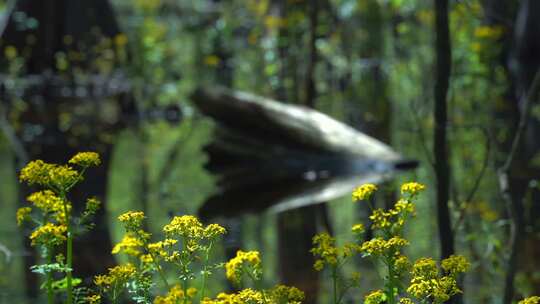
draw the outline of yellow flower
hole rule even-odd
[[[353,201],[357,201],[369,199],[373,193],[377,190],[377,186],[373,184],[365,184],[353,190],[352,197]]]
[[[197,289],[192,287],[191,287],[187,289],[187,295],[189,298],[193,298],[197,293]]]
[[[418,183],[414,182],[410,182],[408,183],[404,183],[401,187],[401,193],[404,194],[404,193],[408,193],[411,195],[415,195],[420,192],[425,190],[425,185]]]
[[[127,254],[128,255],[138,257],[141,253],[141,247],[144,245],[142,241],[130,234],[126,234],[121,241],[114,246],[111,253],[113,254],[117,254],[121,252],[123,252]]]
[[[101,163],[101,161],[98,153],[92,152],[79,152],[69,160],[69,163],[72,164],[78,165],[82,167],[97,166]]]
[[[352,228],[352,230],[351,228],[353,234],[359,234],[363,233],[365,229],[364,230],[364,225],[362,224],[355,224]]]
[[[401,304],[414,304],[414,302],[409,298],[401,298],[399,302]]]
[[[176,251],[171,253],[171,254],[168,253],[169,249],[170,248],[178,242],[176,239],[166,239],[163,241],[161,241],[153,243],[148,244],[148,251],[152,254],[165,258],[168,260],[173,260],[177,255]]]
[[[249,251],[245,252],[241,250],[238,250],[236,256],[230,260],[225,264],[226,274],[227,279],[234,283],[240,284],[242,274],[244,270],[244,266],[251,266],[257,279],[260,274],[261,268],[261,262],[260,255],[258,251]]]
[[[219,57],[214,55],[209,55],[204,58],[204,63],[209,66],[214,67],[218,65],[219,65],[220,61],[221,61]]]
[[[481,39],[489,39],[496,40],[501,37],[504,33],[504,27],[500,26],[480,26],[476,28],[474,32],[474,36]]]
[[[48,223],[42,226],[41,226],[34,230],[30,236],[31,245],[41,244],[56,245],[62,244],[61,243],[66,240],[66,235],[67,227],[64,225],[56,225],[52,223]]]
[[[533,296],[524,299],[518,302],[518,304],[539,304],[540,302],[540,297],[538,296]]]
[[[112,288],[116,288],[123,285],[128,282],[128,281],[136,272],[136,268],[132,264],[128,263],[123,265],[119,265],[108,269],[108,275],[98,275],[94,277],[94,284],[99,287],[105,291],[107,291]]]
[[[101,204],[101,203],[97,198],[93,197],[87,199],[85,208],[85,212],[89,214],[95,214],[99,208]]]
[[[89,295],[91,296],[86,296],[85,299],[86,303],[91,304],[97,304],[101,303],[101,296],[99,295]]]
[[[19,208],[16,213],[16,217],[17,225],[22,225],[22,223],[28,219],[30,214],[32,210],[30,207],[21,207],[23,208]]]
[[[389,212],[383,211],[385,210],[378,208],[380,209],[375,209],[369,217],[373,224],[373,228],[376,229],[380,228],[383,229],[391,226],[392,222],[390,220],[392,216],[393,215]]]
[[[364,304],[378,304],[383,303],[385,302],[387,298],[385,294],[382,290],[376,290],[365,296]]]
[[[78,172],[72,168],[66,165],[59,165],[46,163],[41,160],[36,160],[27,164],[20,172],[19,179],[22,182],[27,182],[29,185],[38,184],[43,186],[54,187],[59,190],[63,190],[74,185],[78,181],[82,179]]]
[[[128,40],[128,37],[123,33],[119,33],[114,37],[114,41],[115,45],[121,47],[127,44]]]
[[[236,303],[252,303],[261,304],[265,303],[265,300],[263,295],[262,292],[261,292],[248,288],[249,289],[244,289],[239,292],[237,298],[237,302],[233,302]]]
[[[324,267],[324,261],[319,259],[317,259],[314,264],[314,269],[317,271],[322,271]]]
[[[57,221],[61,223],[65,223],[66,217],[64,206],[64,201],[57,196],[53,191],[47,190],[36,192],[27,197],[27,200],[33,204],[45,213],[53,213]],[[66,208],[69,214],[71,211],[72,207],[70,203],[66,201]]]
[[[204,231],[202,223],[194,216],[188,215],[182,216],[176,216],[172,219],[170,223],[164,226],[163,230],[167,236],[178,236],[199,239],[203,238]]]
[[[153,257],[152,259],[152,255],[148,254],[145,254],[140,256],[140,261],[143,263],[149,264],[154,262]]]
[[[185,296],[184,292],[181,286],[179,285],[174,285],[169,291],[166,295],[167,296],[157,296],[154,300],[153,304],[173,304],[180,303],[184,300]],[[188,292],[188,298],[189,296],[189,290]]]
[[[432,258],[420,258],[415,262],[413,266],[412,275],[415,277],[423,277],[429,279],[431,279],[437,277],[439,273],[436,263]]]
[[[200,303],[205,304],[260,304],[267,303],[264,296],[262,292],[247,288],[242,290],[237,293],[230,294],[222,293],[218,294],[215,300],[213,300],[206,298]],[[298,302],[290,302],[290,304],[295,304]]]
[[[339,251],[335,244],[335,238],[331,237],[328,233],[321,233],[313,237],[313,243],[314,247],[309,251],[314,255],[320,257],[314,266],[315,269],[321,271],[325,263],[334,266],[337,264],[338,260]]]
[[[16,48],[14,46],[10,45],[9,45],[5,47],[4,51],[5,57],[9,60],[11,60],[17,57],[18,53]]]
[[[415,211],[415,205],[411,202],[407,200],[401,199],[393,206],[395,207],[391,210],[397,214],[412,213],[416,212]]]
[[[377,237],[365,242],[360,246],[359,250],[366,255],[382,255],[389,252],[394,253],[398,252],[403,247],[410,243],[406,240],[398,236],[394,236],[388,240],[384,240],[382,237]]]
[[[451,274],[450,276],[440,276],[436,263],[432,258],[421,258],[415,262],[412,272],[412,278],[409,286],[406,291],[411,295],[421,300],[425,300],[431,298],[434,303],[442,303],[447,301],[454,295],[461,292],[457,285],[455,274]],[[466,262],[462,257],[453,256],[446,260],[445,266],[450,272],[455,266],[456,270],[464,270]]]
[[[48,173],[51,185],[59,189],[64,189],[72,186],[78,181],[82,180],[82,176],[78,172],[72,168],[66,165],[55,165]]]
[[[397,271],[397,272],[402,273],[408,270],[411,266],[411,265],[408,258],[406,256],[402,255],[398,255],[394,260],[394,266]]]
[[[295,287],[290,287],[283,285],[276,285],[270,292],[273,302],[271,303],[279,303],[298,304],[302,303],[305,298],[304,292]]]
[[[452,255],[448,258],[443,260],[442,259],[441,266],[444,270],[452,275],[457,275],[457,274],[466,272],[470,266],[470,264],[464,256],[458,255]]]
[[[217,237],[225,234],[226,233],[226,229],[223,227],[217,224],[211,224],[204,228],[203,234],[205,238],[209,238],[209,239]]]
[[[129,211],[120,215],[118,218],[119,221],[124,224],[126,230],[131,231],[138,230],[142,225],[142,221],[143,221],[145,217],[144,212],[136,211]]]

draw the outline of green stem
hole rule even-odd
[[[213,245],[213,242],[211,241],[205,253],[205,256],[203,266],[202,276],[201,289],[200,301],[201,303],[204,298],[206,285],[207,267],[208,268],[209,255]]]
[[[112,290],[113,291],[112,294],[112,303],[115,304],[117,303],[118,294],[117,293],[117,282],[115,282]]]
[[[52,287],[52,271],[48,271],[47,274],[46,284],[47,290],[47,303],[49,304],[53,304],[54,302],[54,295]],[[47,247],[47,264],[51,264],[52,262],[52,252],[53,252],[51,247]]]
[[[185,263],[183,271],[184,273],[184,277],[182,280],[182,286],[184,293],[183,303],[186,304],[187,304],[187,297],[188,291],[187,293],[188,285],[187,275],[189,271],[189,270]]]
[[[62,201],[66,220],[67,232],[67,250],[66,254],[67,272],[66,276],[67,286],[67,299],[66,304],[72,304],[73,300],[72,272],[73,247],[73,240],[72,229],[70,221],[70,214],[68,210],[68,204],[65,192],[61,190],[60,197]]]
[[[160,264],[157,261],[156,257],[151,253],[149,253],[152,258],[152,260],[153,262],[156,267],[158,274],[163,282],[167,289],[168,290],[170,290],[170,286],[167,280],[166,279],[161,267],[160,268]]]
[[[395,276],[395,273],[391,257],[386,257],[386,263],[388,267],[388,277],[387,288],[388,304],[392,304],[396,303],[395,295],[394,293],[394,289],[396,288],[394,280]]]
[[[332,267],[332,271],[333,289],[333,295],[334,303],[337,304],[339,303],[338,296],[338,291],[337,272],[337,267]]]

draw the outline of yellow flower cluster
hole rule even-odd
[[[411,266],[411,264],[406,256],[400,254],[393,259],[394,266],[398,273],[404,273],[404,272],[409,270]]]
[[[391,221],[392,213],[384,211],[385,210],[378,208],[380,209],[375,209],[369,217],[373,224],[373,228],[376,229],[382,229],[390,227],[392,223]]]
[[[359,249],[365,256],[388,255],[392,254],[393,255],[399,252],[402,247],[409,245],[408,241],[398,236],[395,236],[387,240],[386,240],[381,237],[377,237],[365,242],[361,245]]]
[[[480,26],[476,28],[474,32],[474,36],[481,39],[490,39],[495,40],[501,37],[504,33],[504,27],[500,26],[487,26],[483,25],[485,26]]]
[[[193,299],[197,292],[197,289],[193,288],[189,288],[185,294],[180,285],[176,285],[170,289],[166,296],[157,296],[154,300],[153,304],[168,304],[187,303],[191,304]]]
[[[243,271],[246,264],[252,268],[254,272],[255,278],[259,280],[258,275],[260,275],[261,268],[261,264],[260,253],[257,251],[249,251],[245,252],[241,250],[238,250],[236,256],[230,260],[225,264],[226,274],[227,279],[235,283],[239,284],[241,280]]]
[[[323,269],[325,264],[328,264],[334,266],[338,263],[339,251],[335,244],[336,240],[327,233],[322,233],[313,237],[313,243],[314,247],[310,250],[312,254],[319,257],[315,262],[314,266],[315,270],[320,271]]]
[[[184,241],[184,248],[191,252],[198,250],[201,246],[200,241],[204,239],[213,239],[226,233],[226,229],[217,224],[211,224],[205,227],[203,225],[198,219],[197,217],[190,215],[184,215],[182,216],[175,216],[170,223],[164,226],[163,230],[168,238],[176,238],[181,237]]]
[[[144,245],[142,241],[136,237],[130,234],[126,234],[121,241],[114,246],[111,253],[113,254],[117,254],[121,252],[122,252],[128,255],[138,257],[141,253],[141,249],[143,245]]]
[[[82,167],[97,166],[101,163],[101,161],[98,153],[92,152],[82,152],[78,153],[69,160],[69,163],[72,164],[78,165]]]
[[[171,222],[163,227],[163,230],[167,236],[179,236],[199,239],[203,237],[204,229],[202,223],[195,216],[189,215],[185,215],[181,216],[175,216],[171,221]]]
[[[139,258],[141,262],[147,264],[154,263],[155,261],[153,257],[151,256],[153,255],[147,254],[143,254],[142,256],[141,254]]]
[[[393,214],[394,215],[402,214],[405,213],[413,214],[415,211],[415,205],[411,202],[407,200],[401,199],[394,205],[394,208],[390,210]]]
[[[97,304],[101,303],[101,296],[99,295],[90,295],[85,297],[85,300],[87,304]]]
[[[66,240],[66,234],[67,228],[64,224],[57,225],[52,223],[48,223],[35,229],[30,236],[31,245],[35,246],[37,244],[58,245],[62,243],[62,242]]]
[[[175,239],[165,239],[165,240],[153,243],[148,244],[148,251],[152,254],[150,255],[158,256],[163,258],[167,261],[171,261],[176,259],[177,258],[178,258],[180,253],[178,251],[174,251],[170,252],[170,248],[179,242]]]
[[[41,184],[48,185],[49,181],[48,171],[54,168],[54,165],[46,163],[41,160],[36,160],[28,163],[21,171],[19,175],[20,182],[26,182],[30,185],[35,184]]]
[[[385,229],[393,227],[395,230],[400,228],[404,225],[406,217],[410,214],[414,215],[415,207],[413,203],[409,201],[404,199],[400,199],[394,206],[395,207],[386,211],[380,208],[373,210],[373,211],[369,218],[373,223],[372,227],[375,229]]]
[[[469,268],[470,264],[467,259],[463,256],[457,255],[451,255],[451,256],[445,259],[441,262],[441,266],[443,270],[452,275],[455,275],[466,272]]]
[[[411,195],[415,195],[420,192],[425,190],[425,185],[415,182],[408,182],[410,183],[406,183],[401,186],[401,192],[402,194],[407,193]]]
[[[365,184],[355,189],[352,194],[352,200],[355,201],[359,201],[369,199],[373,193],[377,190],[377,186],[373,184]]]
[[[449,300],[452,296],[461,292],[457,285],[455,278],[445,276],[435,279],[426,280],[424,279],[414,278],[411,280],[411,284],[407,290],[408,293],[419,299],[425,300],[426,299],[432,299],[433,303],[443,303]]]
[[[244,289],[234,294],[219,293],[215,300],[208,299],[204,299],[200,304],[262,304],[267,302],[263,293],[249,288],[248,289]]]
[[[85,211],[90,213],[93,214],[98,210],[101,204],[101,203],[97,198],[93,197],[92,198],[88,198],[86,202]]]
[[[414,304],[414,302],[409,298],[401,298],[399,302],[401,304]]]
[[[64,208],[64,201],[56,195],[53,191],[49,190],[42,191],[36,192],[27,197],[27,200],[39,209],[43,211],[44,214],[52,213],[57,221],[61,223],[66,223],[66,216]],[[65,202],[68,213],[70,213],[72,208],[71,204],[69,202]]]
[[[443,269],[450,275],[441,276],[435,261],[430,258],[424,258],[417,260],[413,266],[411,283],[407,290],[409,294],[421,300],[431,299],[435,303],[443,303],[447,301],[454,295],[461,292],[457,285],[456,276],[468,269],[469,264],[465,258],[461,256],[452,256],[442,261]]]
[[[210,239],[215,238],[222,235],[226,234],[226,229],[223,227],[217,224],[210,224],[204,229],[203,233],[204,237]]]
[[[12,60],[17,57],[18,53],[17,48],[12,45],[7,45],[4,50],[4,54],[6,58]]]
[[[128,281],[136,272],[136,268],[132,264],[128,263],[123,265],[116,266],[112,268],[109,268],[109,273],[105,275],[98,275],[94,277],[94,284],[99,287],[105,291],[107,291],[112,288],[116,288],[123,285],[128,282]]]
[[[366,230],[365,229],[363,224],[359,223],[360,224],[355,224],[351,229],[352,233],[357,235],[362,233]]]
[[[385,293],[381,290],[376,290],[365,296],[364,304],[376,304],[385,303],[385,302],[387,298]]]
[[[19,176],[20,182],[26,182],[30,185],[36,184],[44,186],[49,186],[58,189],[64,189],[73,185],[82,178],[77,171],[66,165],[59,165],[46,163],[41,160],[36,160],[27,164],[21,171]]]
[[[120,215],[118,219],[124,226],[127,231],[137,231],[142,225],[142,221],[143,221],[145,217],[144,212],[138,211],[129,211]]]
[[[17,225],[22,225],[22,223],[28,219],[32,210],[32,208],[28,207],[21,207],[23,208],[19,208],[16,213],[16,217]]]
[[[270,291],[270,295],[274,303],[300,304],[305,298],[304,292],[295,287],[291,287],[283,285],[277,285]]]
[[[539,304],[540,302],[540,297],[538,296],[533,296],[524,299],[518,302],[518,304]]]
[[[419,258],[415,263],[413,267],[412,275],[415,277],[419,277],[432,278],[437,277],[439,272],[438,271],[436,263],[432,258]]]

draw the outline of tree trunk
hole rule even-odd
[[[434,163],[436,179],[436,186],[437,216],[441,249],[441,258],[446,258],[454,253],[454,241],[451,226],[450,212],[448,204],[449,196],[450,165],[449,164],[447,134],[447,98],[451,69],[451,47],[449,29],[448,0],[435,0],[436,28],[436,39],[435,43],[436,49],[436,79],[434,93],[434,115],[435,127],[433,143],[434,145]]]

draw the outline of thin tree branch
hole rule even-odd
[[[517,255],[520,246],[523,227],[522,219],[519,208],[520,202],[515,201],[510,192],[509,177],[511,168],[515,160],[523,135],[526,130],[531,112],[533,101],[537,98],[540,91],[540,68],[535,75],[532,83],[526,95],[522,96],[523,109],[520,114],[518,127],[513,139],[510,151],[503,165],[498,171],[499,187],[509,215],[510,221],[510,234],[509,241],[510,253],[506,265],[506,270],[503,303],[511,304],[514,294],[514,279],[517,269]]]
[[[482,126],[474,126],[481,130],[484,135],[486,139],[484,156],[482,166],[479,172],[474,181],[473,185],[465,197],[464,202],[462,206],[460,206],[460,212],[458,218],[455,223],[453,228],[454,232],[460,227],[464,219],[466,214],[466,210],[465,206],[471,202],[479,188],[481,182],[487,170],[489,163],[490,158],[489,157],[491,149],[491,138],[488,130]]]

